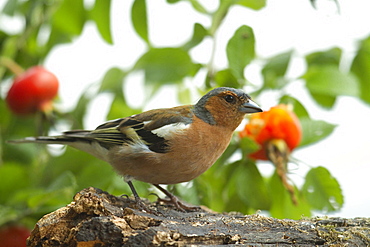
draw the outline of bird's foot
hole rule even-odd
[[[182,212],[188,212],[199,211],[201,208],[198,206],[188,206],[181,202],[177,197],[174,196],[167,199],[165,199],[158,197],[157,202],[161,202],[166,204],[170,204],[174,205],[175,208]]]
[[[160,214],[157,211],[150,209],[146,203],[142,200],[139,198],[140,199],[135,199],[135,203],[137,208],[138,209],[142,211],[144,211],[148,213],[153,214],[157,216]]]
[[[131,203],[129,203],[135,207],[133,208],[135,208],[140,211],[144,211],[150,214],[153,214],[159,217],[160,213],[154,210],[149,208],[149,205],[144,202],[141,198],[135,198],[134,200],[130,199],[130,197],[126,195],[122,195],[121,197],[126,197],[126,199],[130,200]]]
[[[136,208],[139,210],[144,211],[148,213],[153,214],[157,216],[160,214],[157,211],[150,209],[146,203],[140,198],[135,189],[131,181],[126,182],[128,183],[129,187],[130,187],[135,199]],[[120,197],[124,197],[129,198],[127,195],[123,195]]]
[[[157,195],[153,193],[152,194],[156,195],[158,199],[157,200],[158,202],[162,202],[166,204],[170,204],[174,205],[175,208],[182,212],[186,212],[199,211],[201,208],[197,206],[188,206],[183,203],[175,196],[168,191],[156,184],[152,184],[165,194],[168,198],[169,199],[163,199],[161,198]]]

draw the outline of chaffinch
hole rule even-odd
[[[138,205],[143,205],[132,183],[134,179],[152,184],[167,195],[172,203],[180,210],[189,210],[190,208],[181,203],[176,197],[158,184],[174,184],[192,180],[207,170],[221,155],[227,147],[234,131],[239,126],[246,113],[262,112],[261,108],[251,100],[250,96],[239,89],[221,87],[212,90],[205,95],[194,105],[187,105],[170,108],[151,110],[135,115],[107,122],[99,126],[94,130],[76,130],[66,131],[61,136],[42,137],[30,137],[10,142],[22,143],[35,142],[47,144],[64,144],[86,152],[110,164],[123,177],[130,187]]]

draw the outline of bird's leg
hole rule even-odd
[[[162,199],[158,197],[158,201],[162,201],[161,202],[173,204],[177,209],[183,212],[192,211],[196,211],[200,209],[200,207],[196,207],[196,206],[193,207],[184,205],[179,199],[168,191],[157,184],[153,184],[153,185],[166,195],[169,199],[168,200]]]
[[[141,200],[133,184],[132,185],[132,181],[127,181],[127,183],[129,186],[135,198],[135,201],[141,201]]]
[[[133,181],[127,181],[127,183],[129,186],[134,196],[137,207],[141,210],[143,210],[149,213],[156,214],[157,214],[156,212],[148,208],[146,204],[142,201],[137,192],[132,182]]]

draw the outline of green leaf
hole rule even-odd
[[[60,6],[57,10],[53,15],[52,22],[52,29],[55,29],[62,33],[64,33],[67,35],[80,35],[83,29],[84,24],[86,19],[86,12],[85,12],[83,0],[63,0]]]
[[[2,112],[2,116],[0,119],[0,134],[2,134],[7,127],[8,127],[11,122],[11,114],[7,104],[4,100],[0,98],[0,112]],[[1,136],[0,140],[0,142],[3,137],[4,139],[4,136]],[[1,145],[0,143],[0,147],[1,149]],[[7,134],[7,133],[4,133],[5,134]]]
[[[209,32],[211,36],[214,36],[219,27],[226,16],[229,10],[229,9],[232,5],[232,1],[228,0],[226,1],[220,1],[220,3],[218,9],[211,15],[212,17],[212,23],[210,29],[209,27]]]
[[[334,67],[338,67],[340,63],[342,52],[343,51],[339,48],[333,48],[326,51],[315,52],[310,54],[306,56],[306,61],[309,67],[314,66],[322,66],[333,65]]]
[[[269,179],[268,184],[269,195],[272,203],[269,211],[272,217],[283,219],[286,218],[299,220],[303,216],[307,217],[311,216],[311,207],[305,199],[300,196],[298,196],[298,205],[293,204],[289,193],[283,185],[280,178],[275,171],[272,177]],[[296,195],[299,195],[299,194],[296,188]]]
[[[233,174],[230,174],[229,182],[228,186],[231,190],[231,192],[235,189],[238,196],[244,202],[246,206],[256,209],[261,210],[267,210],[270,206],[270,199],[267,190],[267,188],[262,176],[257,168],[255,163],[247,160],[241,160],[229,165],[234,167]],[[243,207],[243,205],[240,206]]]
[[[292,51],[289,51],[270,58],[262,70],[262,73],[264,81],[264,86],[262,87],[269,89],[279,89],[283,87],[287,84],[287,80],[285,79],[284,78],[286,72],[292,55]]]
[[[45,213],[48,211],[54,210],[64,205],[69,202],[75,193],[75,185],[74,184],[70,185],[66,185],[62,188],[53,191],[41,189],[33,191],[33,193],[30,193],[27,201],[28,207],[41,213]]]
[[[260,149],[260,145],[256,142],[250,138],[246,137],[244,137],[240,139],[240,148],[242,151],[242,153],[243,157],[247,157],[250,154]]]
[[[2,12],[3,13],[10,16],[14,16],[15,12],[16,13],[18,6],[18,0],[8,0],[3,9]]]
[[[197,192],[197,199],[200,205],[205,205],[213,210],[221,212],[224,211],[225,206],[223,200],[223,196],[219,196],[223,193],[224,183],[222,178],[217,180],[218,184],[213,184],[216,178],[211,175],[213,175],[212,166],[210,169],[194,180],[192,181],[194,188]],[[195,198],[190,201],[195,201]],[[223,184],[223,187],[219,186]]]
[[[285,95],[281,97],[279,103],[282,104],[280,103],[291,105],[293,106],[293,110],[295,114],[296,114],[298,118],[309,118],[309,114],[305,108],[297,99],[293,97],[288,95]]]
[[[345,73],[341,71],[335,66],[331,65],[325,66],[313,66],[309,67],[306,73],[302,78],[305,79],[307,88],[316,101],[316,102],[325,107],[331,107],[334,103],[337,96],[345,95],[350,96],[359,96],[359,91],[358,80],[353,74],[349,73]]]
[[[230,196],[236,195],[235,189],[231,186],[225,186],[228,184],[233,173],[233,169],[237,166],[230,165],[226,163],[230,156],[237,150],[238,146],[233,141],[226,150],[222,156],[218,159],[214,165],[210,167],[207,171],[193,181],[194,186],[197,191],[199,200],[202,205],[205,205],[213,210],[220,212],[227,210],[227,206],[225,202],[231,200]],[[234,192],[230,192],[231,189]],[[232,193],[234,195],[229,195]]]
[[[4,37],[2,37],[1,44],[1,56],[5,58],[12,59],[14,60],[14,58],[19,51],[18,50],[18,38],[20,37],[14,36],[10,36],[4,35]],[[1,69],[6,69],[5,67],[1,66]]]
[[[100,86],[99,92],[111,92],[115,94],[118,93],[122,93],[122,84],[126,73],[120,69],[116,67],[113,67],[106,72]]]
[[[328,109],[331,109],[334,105],[336,101],[336,96],[332,96],[323,94],[313,93],[310,92],[311,95],[314,100],[321,106]]]
[[[78,185],[83,188],[90,187],[88,186],[93,186],[101,189],[106,190],[112,185],[114,177],[117,176],[110,165],[106,164],[101,164],[104,162],[90,162],[88,166],[83,167],[82,171],[78,174]],[[93,178],[97,175],[95,174],[99,174],[99,180]],[[124,184],[124,180],[122,178],[121,183]]]
[[[112,175],[110,178],[111,180],[109,185],[110,186],[105,189],[104,184],[101,188],[99,185],[97,187],[110,192],[111,194],[120,196],[124,194],[130,195],[132,192],[128,185],[123,180],[121,176],[118,176],[115,172],[113,177]],[[148,192],[148,188],[147,191],[145,192]],[[87,186],[83,187],[86,188],[86,187]],[[112,173],[112,168],[111,171]]]
[[[91,96],[88,92],[84,92],[80,97],[75,108],[71,113],[71,114],[73,117],[73,124],[72,129],[83,129],[83,120],[87,111],[87,107],[91,100]]]
[[[360,98],[366,102],[366,103],[370,103],[370,68],[370,36],[362,41],[358,51],[352,63],[351,68],[351,72],[355,74],[359,80],[360,84]]]
[[[231,156],[233,156],[235,152],[236,152],[239,150],[239,146],[240,146],[238,142],[239,138],[235,136],[234,136],[229,145],[226,149],[222,154],[220,158],[218,158],[218,159],[214,165],[215,166],[219,165],[218,164],[222,165],[226,165]]]
[[[266,6],[266,0],[241,0],[237,1],[237,4],[256,10],[260,10],[262,8]]]
[[[208,14],[208,11],[198,2],[200,1],[194,0],[189,0],[193,8],[200,13],[204,14]]]
[[[191,89],[188,87],[182,84],[179,84],[178,86],[177,93],[177,97],[180,103],[183,104],[189,104],[190,101],[191,103]]]
[[[64,32],[54,28],[52,28],[47,44],[45,54],[46,54],[52,50],[57,44],[66,43],[72,42],[72,37],[73,35],[68,34]]]
[[[139,111],[130,108],[127,104],[125,99],[122,93],[118,94],[117,93],[111,105],[111,107],[107,116],[108,119],[116,119],[121,118],[124,116],[128,116],[139,113],[137,112]]]
[[[53,209],[65,204],[68,203],[75,193],[77,188],[77,181],[75,175],[70,171],[66,170],[59,175],[53,179],[52,183],[48,185],[47,189],[37,190],[28,193],[28,206],[34,209],[39,208],[43,208],[40,210],[49,210],[47,208]]]
[[[76,188],[77,184],[76,178],[71,171],[66,171],[61,174],[48,186],[47,191],[49,192],[53,192],[63,190],[67,188]]]
[[[90,13],[91,18],[96,24],[99,32],[102,37],[107,43],[111,44],[113,43],[112,39],[110,21],[110,14],[111,0],[95,0],[95,4],[94,7]]]
[[[320,67],[315,65],[314,67],[310,67],[306,73],[303,77],[306,81],[306,85],[310,92],[319,94],[323,95],[336,96],[344,95],[351,96],[357,96],[359,92],[358,83],[357,79],[351,74],[342,72],[337,68],[333,66],[324,66]]]
[[[2,204],[6,204],[14,194],[15,191],[20,190],[21,190],[26,187],[29,182],[26,167],[24,166],[19,165],[15,164],[9,164],[8,162],[8,164],[0,166],[0,203]]]
[[[1,59],[0,57],[0,63],[3,63],[4,59],[10,59],[14,60],[15,56],[16,57],[19,50],[18,45],[18,37],[16,36],[9,37],[9,36],[2,32],[1,31],[0,44],[0,53],[2,57]],[[0,68],[0,81],[2,81],[6,77],[11,75],[11,73],[6,67],[6,66],[1,65]]]
[[[196,67],[192,62],[189,54],[185,51],[179,48],[153,48],[143,55],[137,62],[134,67],[134,69],[139,70],[144,70],[145,74],[146,81],[150,83],[174,83],[178,82],[186,76],[191,75]]]
[[[244,79],[244,69],[252,60],[255,56],[255,40],[253,30],[248,26],[244,25],[237,29],[233,36],[229,41],[227,45],[227,49],[226,49],[229,66],[234,75],[238,79]]]
[[[23,216],[25,210],[16,208],[13,206],[9,206],[0,204],[0,226],[2,226],[9,222],[17,222],[21,216]]]
[[[309,90],[311,95],[316,102],[323,107],[328,108],[332,108],[336,101],[336,97],[340,95],[347,95],[346,88],[345,88],[347,84],[350,84],[354,77],[349,74],[344,73],[339,71],[339,65],[341,60],[342,52],[341,48],[333,48],[326,51],[315,52],[310,54],[306,56],[306,60],[308,67],[307,73],[303,77],[306,81],[306,83],[308,79],[307,87]],[[356,82],[353,86],[349,86],[353,89],[350,89],[350,94],[357,90]],[[336,77],[343,78],[339,80],[338,84],[337,85]],[[345,92],[337,92],[342,89]],[[345,82],[348,80],[350,82]]]
[[[326,212],[330,212],[339,210],[343,205],[344,200],[340,186],[338,182],[330,173],[326,168],[322,167],[317,167],[311,169],[307,174],[305,178],[305,182],[302,188],[302,192],[314,209],[321,210]]]
[[[222,203],[224,209],[221,211],[217,211],[220,212],[236,212],[241,213],[245,215],[257,213],[255,212],[259,210],[252,208],[242,200],[242,199],[238,194],[235,188],[233,191],[233,192],[228,195],[227,199],[226,199],[220,202]]]
[[[133,26],[136,32],[145,42],[149,44],[148,31],[147,9],[147,8],[145,0],[135,0],[132,6],[131,13],[131,18]]]
[[[194,63],[196,64],[192,64],[192,68],[189,72],[188,76],[193,77],[199,72],[202,67],[203,69],[203,64],[199,63]]]
[[[317,142],[325,138],[330,135],[333,131],[335,129],[336,125],[328,123],[324,121],[320,120],[314,120],[307,118],[301,118],[300,121],[302,127],[303,135],[302,139],[300,143],[300,147],[309,145]]]
[[[66,147],[66,149],[63,155],[54,157],[49,161],[49,164],[53,164],[45,167],[45,174],[48,174],[48,176],[43,177],[43,181],[44,187],[47,187],[54,182],[55,179],[61,176],[64,172],[69,171],[73,173],[76,177],[80,177],[79,176],[85,168],[94,164],[95,163],[104,164],[104,162],[89,154],[76,149],[70,147]],[[93,183],[94,178],[90,179]],[[80,182],[77,180],[78,184]]]
[[[58,44],[71,42],[74,37],[81,34],[86,20],[87,20],[87,13],[84,8],[84,0],[66,0],[62,1],[54,1],[53,6],[56,10],[51,19],[51,32],[48,40],[43,52],[45,56]]]
[[[182,183],[174,185],[174,194],[178,196],[182,199],[189,203],[196,205],[200,205],[199,194],[196,187],[197,186],[192,186],[192,183]]]
[[[237,79],[229,68],[224,70],[218,71],[214,76],[214,80],[219,87],[229,87],[238,88],[241,86]]]
[[[183,49],[187,51],[196,46],[203,41],[204,37],[208,35],[208,33],[206,29],[200,24],[199,23],[195,23],[194,25],[194,29],[192,38],[186,43],[183,45]]]

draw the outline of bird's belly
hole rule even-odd
[[[227,129],[209,125],[199,119],[196,119],[189,130],[175,135],[168,139],[169,147],[169,151],[165,153],[157,153],[150,150],[144,145],[120,147],[110,150],[110,152],[115,152],[115,155],[108,155],[114,158],[108,162],[117,170],[120,175],[129,176],[141,181],[154,184],[174,184],[189,181],[197,177],[211,167],[221,155],[229,144],[233,132]]]
[[[204,172],[216,161],[218,157],[203,157],[188,155],[184,153],[176,158],[170,157],[160,153],[148,153],[141,155],[130,155],[118,162],[114,162],[112,165],[120,175],[126,176],[130,176],[137,180],[154,184],[174,184],[189,181],[197,177]]]
[[[206,171],[219,158],[226,148],[229,143],[232,133],[227,136],[219,137],[218,133],[214,131],[214,136],[208,132],[203,136],[200,129],[197,136],[190,137],[186,135],[178,137],[174,142],[182,145],[172,145],[171,150],[167,153],[157,153],[144,149],[140,152],[127,149],[115,150],[122,153],[119,155],[110,155],[116,159],[110,161],[110,164],[116,169],[118,173],[124,176],[130,176],[137,180],[154,184],[174,184],[189,181],[197,177]]]

